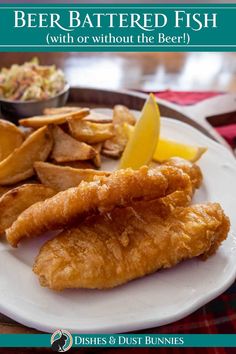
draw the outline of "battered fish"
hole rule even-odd
[[[176,157],[172,158],[171,158],[162,165],[171,166],[173,166],[182,169],[183,172],[188,174],[191,180],[192,186],[194,190],[199,188],[200,187],[202,183],[203,177],[201,170],[199,166],[186,160],[182,158]]]
[[[196,189],[200,188],[202,183],[203,177],[201,170],[199,166],[184,159],[176,157],[177,158],[172,158],[165,162],[164,165],[177,167],[181,169],[184,173],[188,174],[190,178],[191,184],[187,186],[185,190],[179,191],[174,192],[163,198],[162,197],[162,202],[167,205],[172,209],[178,206],[185,206],[190,205],[193,195]]]
[[[185,259],[200,256],[206,258],[214,253],[226,237],[229,230],[229,220],[225,215],[219,204],[205,204],[182,208],[176,208],[173,212],[159,201],[136,204],[135,208],[117,208],[108,214],[93,217],[83,223],[78,227],[64,232],[46,243],[42,248],[36,260],[33,270],[39,277],[41,285],[56,290],[61,290],[67,288],[96,288],[101,289],[114,287],[164,268],[170,268]]]
[[[137,170],[128,169],[115,171],[110,176],[97,179],[95,177],[93,182],[81,182],[79,186],[59,193],[53,197],[41,202],[36,203],[23,212],[13,224],[6,232],[7,240],[12,246],[16,246],[21,239],[25,237],[33,237],[41,234],[47,231],[60,229],[79,222],[91,215],[108,212],[118,206],[126,206],[135,201],[140,200],[150,200],[163,197],[179,190],[185,191],[191,187],[191,182],[189,176],[180,169],[172,166],[161,165],[151,170],[146,165]]]

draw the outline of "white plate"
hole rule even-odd
[[[232,284],[236,275],[236,212],[236,197],[235,193],[236,165],[233,155],[225,148],[200,133],[188,125],[177,121],[163,118],[162,123],[162,135],[184,142],[206,146],[210,149],[199,162],[204,174],[204,183],[200,190],[196,193],[195,202],[219,201],[230,217],[232,225],[230,235],[216,254],[204,262],[197,259],[184,262],[169,270],[163,270],[114,289],[104,291],[90,290],[68,290],[61,292],[54,292],[40,286],[37,278],[31,270],[34,259],[38,252],[40,246],[46,238],[38,238],[26,242],[17,249],[11,249],[5,244],[0,244],[0,312],[25,325],[44,331],[51,332],[60,328],[79,333],[105,333],[124,332],[153,327],[163,325],[180,319],[191,313],[223,292]]]

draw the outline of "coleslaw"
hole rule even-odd
[[[40,65],[37,58],[33,58],[32,60],[21,65],[15,64],[8,68],[2,68],[0,72],[0,97],[4,99],[16,101],[28,101],[35,100],[39,101],[53,97],[59,93],[64,89],[66,82],[64,74],[61,70],[56,68],[55,65],[46,66]]]

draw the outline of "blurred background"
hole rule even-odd
[[[163,52],[161,53],[1,53],[0,58],[0,67],[9,66],[14,63],[21,63],[35,56],[39,57],[41,64],[54,64],[63,69],[69,83],[73,86],[80,86],[113,89],[128,89],[148,91],[161,91],[165,90],[186,91],[209,91],[236,92],[236,53],[208,52],[200,52],[181,53]]]

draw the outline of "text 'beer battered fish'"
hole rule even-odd
[[[111,288],[151,273],[161,268],[169,268],[183,260],[202,255],[205,258],[214,253],[221,243],[226,237],[229,230],[229,221],[219,204],[211,204],[199,205],[183,208],[177,208],[172,212],[158,201],[137,203],[134,208],[118,208],[107,214],[93,217],[83,223],[78,227],[64,232],[46,243],[42,248],[36,260],[33,270],[39,277],[41,285],[57,290],[68,288]]]
[[[134,201],[141,200],[150,200],[163,197],[179,190],[185,190],[191,188],[191,182],[189,176],[180,169],[172,166],[161,165],[153,169],[144,166],[137,170],[128,169],[115,171],[109,177],[95,178],[93,182],[81,182],[79,186],[59,193],[43,202],[36,203],[23,212],[13,224],[6,232],[7,240],[12,246],[16,246],[21,239],[25,237],[33,237],[50,230],[60,229],[79,222],[91,215],[107,212],[118,206],[126,206]]]

